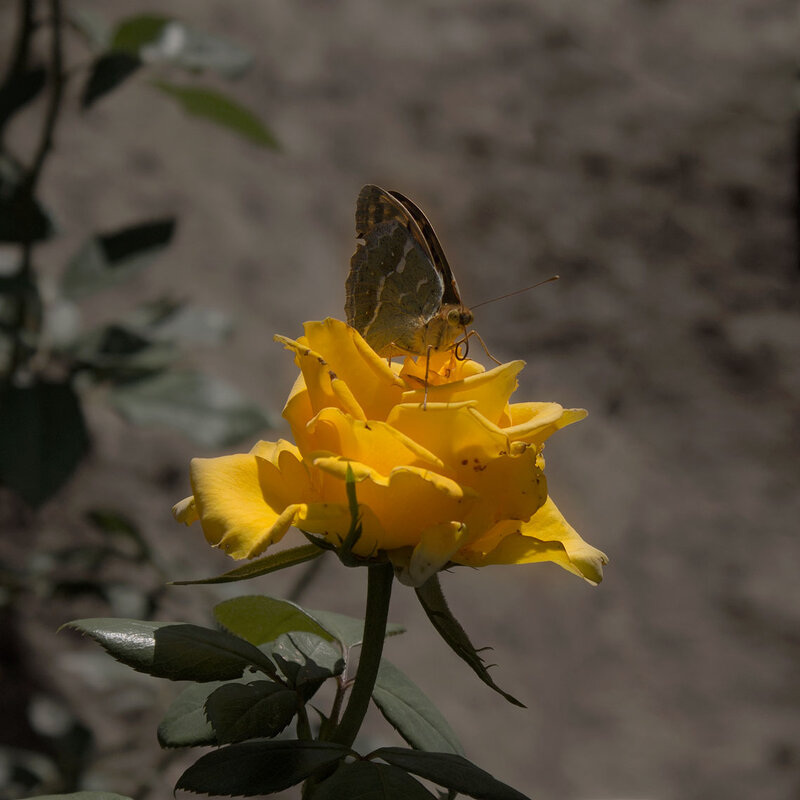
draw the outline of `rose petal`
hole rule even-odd
[[[316,450],[323,450],[338,454],[344,458],[365,463],[380,473],[388,475],[396,465],[422,466],[432,469],[441,469],[443,465],[440,459],[405,435],[386,423],[379,421],[364,422],[353,418],[334,408],[322,409],[307,425],[308,442]]]
[[[525,365],[525,361],[513,361],[499,366],[491,370],[455,381],[436,386],[428,386],[427,403],[456,403],[468,401],[488,420],[496,424],[500,422],[510,397],[518,386],[517,376]],[[404,403],[422,403],[425,395],[424,387],[413,391],[405,392],[402,399]]]
[[[309,347],[304,342],[277,335],[273,338],[295,353],[295,360],[302,373],[309,402],[314,413],[328,407],[338,407],[357,418],[365,419],[365,413],[350,391],[343,391],[341,387],[337,389],[332,385],[338,378],[323,356]]]
[[[358,332],[341,321],[329,318],[321,322],[307,322],[304,326],[306,340],[311,348],[321,354],[334,374],[346,384],[353,393],[366,419],[385,419],[388,412],[400,399],[404,384],[391,367],[370,348]],[[321,410],[321,406],[315,406],[316,411]]]
[[[453,555],[462,545],[467,536],[467,526],[460,522],[452,521],[442,523],[422,531],[419,544],[414,548],[407,565],[399,568],[396,563],[395,574],[402,584],[414,587],[420,586],[448,563]]]
[[[564,409],[559,403],[543,402],[528,402],[508,405],[508,411],[510,418],[510,425],[502,429],[512,441],[523,441],[535,444],[541,444],[559,429],[584,419],[588,413],[585,409]]]
[[[510,521],[501,522],[484,537],[459,552],[453,560],[471,566],[483,566],[491,564],[519,564],[543,561],[553,561],[568,570],[583,577],[593,585],[602,581],[604,564],[608,563],[607,556],[584,541],[563,517],[553,501],[549,498],[529,521],[521,523]]]
[[[349,464],[357,482],[356,494],[359,506],[369,508],[380,525],[376,530],[364,518],[362,539],[353,551],[360,555],[371,555],[376,549],[387,550],[418,544],[421,531],[449,521],[463,519],[469,512],[476,499],[475,493],[447,478],[429,470],[410,467],[396,467],[388,476],[382,475],[365,464],[346,460],[336,456],[320,456],[313,459],[315,466],[344,482]]]

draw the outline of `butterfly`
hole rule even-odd
[[[357,330],[379,355],[389,357],[400,354],[429,355],[432,350],[440,351],[453,348],[473,319],[472,312],[463,305],[455,278],[432,227],[425,215],[415,204],[398,192],[385,190],[375,185],[366,185],[359,192],[356,209],[356,231],[359,243],[352,258],[346,284],[346,314],[348,324]]]

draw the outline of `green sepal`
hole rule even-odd
[[[362,531],[359,508],[356,494],[355,479],[351,464],[348,462],[346,470],[346,491],[351,518],[351,524],[348,532],[338,551],[339,560],[346,566],[359,566],[363,561],[352,555],[353,548],[361,537]]]
[[[195,580],[173,581],[171,585],[215,584],[247,580],[256,577],[312,560],[322,555],[323,551],[315,545],[306,545],[278,552],[253,561],[215,577]]]
[[[415,590],[425,612],[432,624],[452,650],[469,665],[480,679],[514,705],[525,708],[524,704],[498,686],[491,677],[486,666],[461,625],[452,614],[442,592],[438,576],[434,575],[425,583]]]
[[[216,795],[251,796],[278,792],[302,782],[317,770],[332,766],[350,754],[350,748],[329,742],[290,740],[246,742],[223,747],[204,756],[182,774],[174,788],[193,792]]]
[[[370,759],[379,758],[388,763],[449,789],[480,800],[531,800],[523,794],[501,782],[460,755],[444,753],[432,753],[400,748],[380,748],[369,755]]]
[[[342,800],[342,798],[358,798],[358,800],[430,800],[435,797],[424,786],[402,769],[393,766],[365,761],[356,761],[339,767],[333,775],[318,785],[313,794],[313,800]]]
[[[167,623],[115,618],[96,618],[71,621],[64,626],[74,629],[91,637],[116,659],[137,671],[171,680],[189,680],[200,682],[227,680],[240,677],[246,668],[255,667],[273,678],[277,677],[275,666],[267,656],[247,641],[229,633],[183,623]]]
[[[464,750],[454,732],[446,720],[425,694],[402,671],[385,659],[382,659],[372,696],[373,700],[385,718],[412,747],[422,751],[451,753],[463,755]]]

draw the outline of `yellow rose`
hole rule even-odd
[[[301,372],[282,411],[296,441],[258,442],[250,453],[191,460],[192,495],[173,507],[175,518],[189,525],[199,518],[207,541],[237,559],[256,557],[294,526],[339,546],[352,525],[345,484],[349,464],[356,481],[362,533],[352,552],[366,559],[383,551],[391,559],[402,582],[417,586],[449,563],[477,566],[552,561],[595,584],[601,580],[605,555],[582,540],[562,516],[548,495],[541,452],[544,440],[560,428],[584,418],[587,412],[545,402],[508,403],[524,361],[514,361],[487,371],[474,360],[457,361],[452,351],[431,354],[425,408],[425,359],[406,358],[402,365],[379,358],[354,329],[335,319],[305,323],[305,335],[296,341],[276,336],[293,353]]]

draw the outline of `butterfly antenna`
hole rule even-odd
[[[500,300],[526,292],[550,282],[555,281],[559,279],[559,275],[554,275],[547,279],[541,281],[532,285],[479,303],[475,305],[470,306],[470,310],[473,310],[481,306]]]

